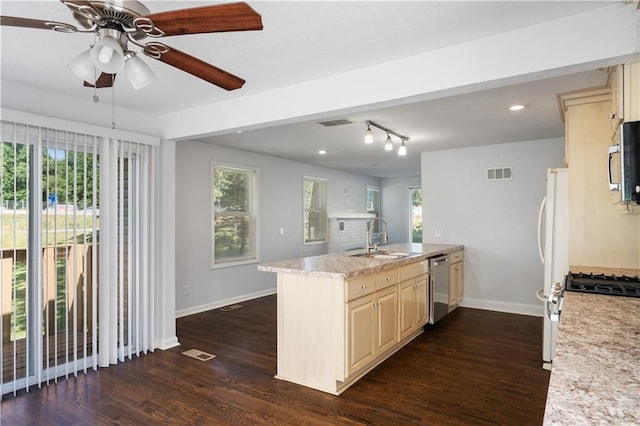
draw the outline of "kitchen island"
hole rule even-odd
[[[421,333],[428,316],[428,258],[463,250],[461,245],[421,244],[406,244],[383,245],[377,254],[367,256],[362,251],[309,257],[262,264],[257,267],[260,271],[277,272],[277,378],[338,395]]]
[[[640,299],[636,298],[580,293],[566,291],[560,320],[544,418],[544,425],[626,424],[640,424]]]

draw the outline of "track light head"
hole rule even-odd
[[[386,151],[392,151],[393,149],[393,144],[391,139],[389,133],[387,133],[387,137],[385,142],[384,149]]]
[[[398,150],[398,156],[406,156],[407,154],[407,150],[405,142],[405,140],[403,137],[401,145]]]
[[[365,133],[364,140],[365,144],[372,144],[374,140],[374,136],[369,124],[367,124],[367,129]]]

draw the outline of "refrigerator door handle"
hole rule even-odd
[[[538,253],[541,261],[544,265],[545,260],[544,257],[544,253],[542,245],[542,223],[543,213],[545,212],[547,197],[546,199],[546,195],[542,200],[539,211],[538,220]]]

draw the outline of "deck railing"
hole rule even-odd
[[[67,357],[69,353],[76,353],[91,344],[91,337],[87,335],[93,330],[92,322],[93,314],[92,302],[94,244],[70,244],[44,247],[42,251],[42,278],[38,285],[43,287],[42,309],[43,313],[42,336],[43,340],[43,358],[45,363],[58,364]],[[3,375],[3,382],[7,382],[14,377],[21,378],[25,362],[27,319],[26,280],[27,248],[2,250],[1,292]]]

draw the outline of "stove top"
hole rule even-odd
[[[640,297],[640,277],[589,274],[579,273],[569,273],[566,278],[565,283],[565,290],[578,292],[621,296],[634,297]]]

